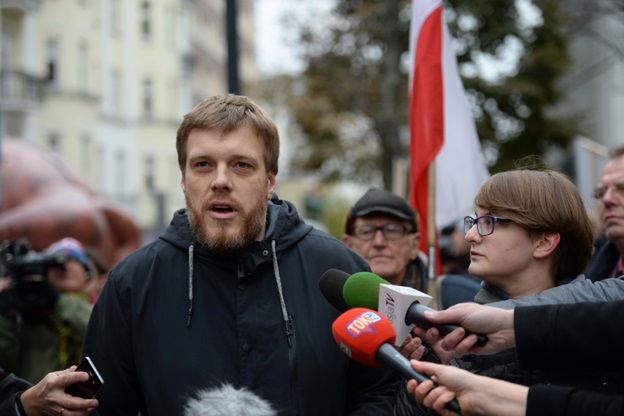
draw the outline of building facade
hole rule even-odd
[[[149,240],[165,226],[174,210],[184,205],[175,145],[176,129],[185,113],[207,96],[227,92],[227,44],[225,25],[226,2],[210,0],[0,0],[2,42],[0,60],[0,137],[9,136],[37,143],[58,153],[101,196],[125,206],[134,217]],[[251,83],[256,75],[253,41],[253,0],[238,0],[238,33],[242,79]]]

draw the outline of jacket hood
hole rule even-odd
[[[186,252],[193,244],[195,255],[223,265],[243,264],[247,274],[252,271],[260,264],[268,260],[265,250],[272,251],[272,242],[275,241],[276,255],[294,244],[310,232],[314,228],[301,220],[294,205],[286,200],[281,200],[275,193],[268,204],[264,241],[254,242],[247,248],[240,252],[227,255],[212,252],[199,243],[189,223],[187,209],[181,209],[175,212],[170,224],[159,238]]]

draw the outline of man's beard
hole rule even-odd
[[[191,202],[185,193],[185,198],[188,211],[189,221],[199,243],[212,251],[222,254],[229,254],[239,252],[248,247],[254,242],[262,231],[265,224],[267,205],[266,200],[260,198],[250,213],[246,215],[240,210],[237,211],[238,215],[242,215],[242,225],[237,231],[228,231],[230,220],[210,220],[213,224],[209,227],[206,217],[209,204],[205,204],[199,209]]]

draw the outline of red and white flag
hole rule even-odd
[[[444,19],[441,0],[413,0],[412,17],[410,31],[410,54],[411,58],[410,75],[410,163],[411,203],[417,210],[420,216],[421,250],[427,252],[428,191],[428,166],[436,159],[436,226],[443,227],[473,211],[473,199],[480,186],[489,176],[480,147],[473,118],[458,71],[456,57]]]

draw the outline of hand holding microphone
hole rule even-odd
[[[437,325],[452,322],[459,323],[463,329],[446,335],[441,343],[442,348],[448,351],[454,351],[457,355],[474,354],[492,354],[515,346],[514,317],[514,310],[508,310],[472,303],[463,303],[452,306],[448,310],[427,312],[426,319],[437,327]],[[486,345],[480,344],[477,338],[468,331],[472,331],[486,334],[489,340]]]
[[[341,349],[352,359],[364,365],[371,366],[379,366],[383,364],[407,379],[414,379],[420,384],[431,380],[431,379],[414,370],[407,359],[394,348],[395,335],[392,325],[389,320],[373,310],[365,308],[354,308],[344,313],[336,319],[332,325],[332,331],[334,338]],[[456,413],[462,413],[456,400],[451,400],[446,403],[446,408]]]
[[[402,286],[391,285],[385,280],[373,273],[367,272],[359,272],[350,276],[341,270],[329,269],[321,276],[319,284],[321,291],[329,302],[339,310],[343,311],[351,307],[365,307],[376,310],[391,321],[399,343],[403,341],[411,329],[411,325],[416,325],[426,330],[434,325],[442,335],[446,335],[458,328],[456,324],[450,324],[448,320],[443,320],[436,324],[425,317],[425,312],[435,311],[422,304],[431,300],[430,296],[414,289]],[[476,334],[477,345],[485,345],[488,339],[484,335]]]

